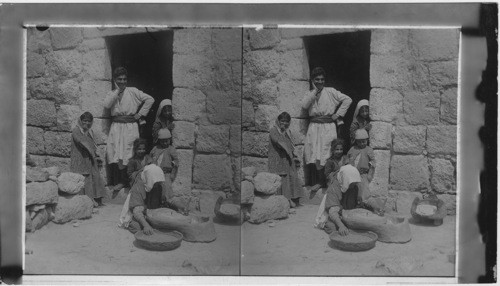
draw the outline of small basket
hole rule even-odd
[[[183,235],[177,231],[162,231],[154,229],[154,233],[151,235],[145,235],[142,231],[138,231],[135,235],[136,242],[137,246],[148,250],[159,251],[167,251],[175,249],[179,247],[183,239]]]
[[[214,210],[216,217],[222,221],[227,222],[240,222],[241,218],[241,207],[239,203],[232,199],[222,199],[222,197],[220,197],[217,201]],[[223,210],[224,207],[232,207],[234,208],[234,212],[230,213],[225,213]]]
[[[430,222],[437,226],[441,225],[445,216],[446,216],[447,212],[446,206],[443,201],[435,197],[423,199],[416,197],[414,200],[410,211],[414,221],[424,223]],[[436,211],[432,214],[426,215],[418,212],[418,207],[427,205],[436,207]]]
[[[361,231],[349,230],[349,234],[345,236],[340,235],[339,231],[335,231],[330,234],[330,238],[331,244],[337,248],[337,249],[354,252],[361,251],[366,251],[375,247],[376,242],[378,238],[377,234],[373,232],[369,231],[363,232]]]

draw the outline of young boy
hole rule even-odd
[[[373,149],[366,145],[369,137],[367,131],[364,129],[358,129],[355,133],[355,144],[349,151],[347,155],[351,165],[357,168],[361,176],[361,182],[359,185],[358,200],[360,200],[360,203],[364,201],[370,197],[369,184],[373,178],[373,176],[375,169],[375,159]]]
[[[156,146],[151,150],[150,155],[152,158],[154,163],[160,167],[163,171],[165,178],[165,183],[164,192],[162,197],[167,200],[173,196],[172,183],[175,179],[177,174],[178,168],[178,156],[175,148],[171,144],[171,133],[167,128],[163,128],[158,131],[158,138]]]

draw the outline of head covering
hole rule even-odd
[[[164,106],[172,106],[172,103],[170,99],[165,99],[161,101],[159,106],[157,110],[156,116],[156,120],[158,120],[158,116],[159,117]]]
[[[357,168],[349,164],[342,166],[337,174],[337,179],[341,186],[341,192],[344,193],[349,189],[350,184],[354,183],[358,183],[362,181],[361,180],[360,174]]]
[[[356,130],[355,134],[355,138],[356,140],[367,139],[369,138],[369,136],[366,130],[364,129],[360,129]]]
[[[355,110],[353,120],[357,120],[357,118],[359,114],[360,108],[363,106],[369,106],[369,101],[364,99],[365,100],[360,100],[357,105]]]
[[[158,135],[158,139],[167,139],[171,138],[171,134],[169,130],[167,128],[163,128],[159,130]]]
[[[90,128],[86,130],[83,127],[82,118],[84,119],[88,119],[90,118],[89,115],[92,116],[90,112],[85,112],[78,118],[76,126],[78,127],[82,134],[83,134],[90,137],[94,143],[94,145],[97,149],[97,145],[94,137],[93,130]]]

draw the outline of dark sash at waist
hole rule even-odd
[[[116,116],[112,117],[112,121],[116,123],[132,123],[136,122],[136,119],[131,115],[123,115],[121,116]]]
[[[324,116],[319,116],[310,118],[310,122],[313,123],[318,123],[322,124],[327,123],[334,123],[334,120],[328,115],[322,115]]]

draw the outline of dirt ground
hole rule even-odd
[[[260,225],[244,224],[242,228],[242,275],[290,275],[363,276],[398,275],[383,268],[375,268],[377,262],[382,259],[401,258],[405,261],[416,261],[417,263],[402,263],[400,270],[415,270],[406,272],[413,276],[454,276],[455,270],[455,264],[450,262],[449,255],[455,255],[455,217],[446,217],[442,226],[426,226],[409,224],[412,234],[412,239],[409,243],[399,244],[377,242],[373,249],[363,252],[346,252],[330,247],[328,235],[323,231],[312,227],[318,206],[308,205],[300,208],[287,219],[275,221],[275,226],[271,227],[264,223]],[[415,266],[419,261],[424,265],[420,268]]]
[[[288,219],[275,221],[275,227],[270,227],[267,223],[253,225],[246,222],[241,226],[216,224],[217,238],[213,243],[191,243],[183,241],[179,248],[169,252],[153,252],[134,247],[134,235],[116,225],[121,209],[119,204],[108,204],[90,219],[80,221],[77,228],[70,223],[62,225],[51,223],[27,237],[26,248],[34,252],[25,256],[25,274],[64,274],[171,275],[240,275],[240,229],[242,234],[241,246],[242,252],[241,275],[292,275],[361,276],[396,275],[387,270],[375,267],[378,261],[384,258],[409,257],[422,264],[419,268],[411,264],[405,265],[406,269],[414,269],[410,276],[454,276],[455,265],[452,261],[455,247],[455,217],[446,217],[442,226],[424,226],[411,224],[412,240],[404,244],[393,244],[377,242],[375,248],[365,252],[344,252],[331,247],[326,232],[313,228],[312,223],[317,210],[316,205],[307,205],[297,209]]]

